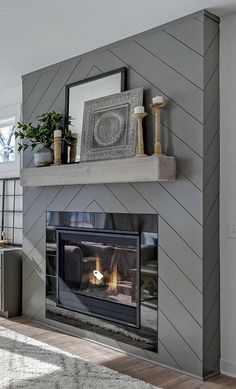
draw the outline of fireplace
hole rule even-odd
[[[57,229],[57,264],[58,268],[57,279],[57,306],[70,309],[93,316],[132,326],[139,328],[139,300],[140,292],[139,288],[140,282],[140,234],[138,233],[106,231],[73,229]]]
[[[158,327],[157,323],[158,311],[158,214],[128,214],[81,212],[62,212],[52,211],[47,213],[46,250],[46,317],[78,328],[86,337],[90,334],[95,334],[96,338],[109,339],[113,342],[123,343],[130,347],[134,346],[150,351],[157,351]]]

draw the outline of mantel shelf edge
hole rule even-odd
[[[89,162],[85,162],[77,164],[67,164],[57,166],[53,165],[46,167],[21,169],[20,180],[22,187],[41,186],[72,185],[87,184],[123,183],[134,182],[146,182],[169,181],[175,181],[176,177],[176,162],[175,157],[167,156],[162,156],[138,157],[103,161]]]

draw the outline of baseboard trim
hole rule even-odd
[[[221,373],[222,374],[235,378],[236,378],[236,363],[228,360],[221,359],[220,361]]]

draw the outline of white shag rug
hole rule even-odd
[[[28,388],[41,389],[130,389],[157,389],[157,387],[139,380],[134,379],[126,375],[121,374],[108,368],[93,364],[69,353],[67,353],[59,349],[43,343],[0,326],[0,389]]]

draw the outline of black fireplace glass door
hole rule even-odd
[[[57,230],[57,264],[58,268],[57,289],[57,305],[68,309],[98,317],[132,326],[139,327],[140,286],[140,237],[139,233],[121,232],[122,233],[107,231],[102,233],[96,230],[79,231],[74,230]]]

